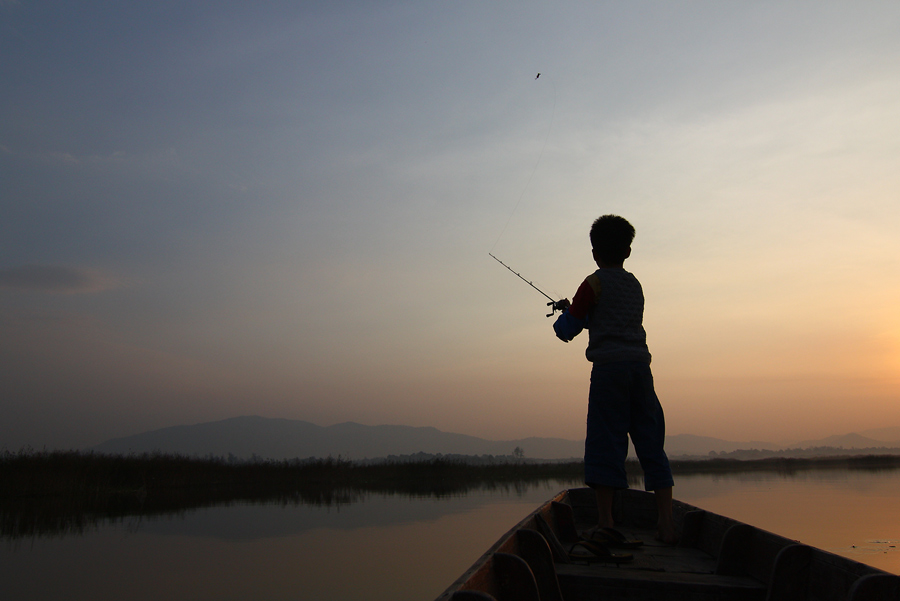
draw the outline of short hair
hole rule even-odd
[[[608,214],[600,217],[593,222],[590,232],[590,238],[593,250],[600,259],[608,263],[621,263],[628,257],[630,247],[635,235],[635,229],[625,218],[616,215]]]

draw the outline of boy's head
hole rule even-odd
[[[590,238],[593,250],[593,254],[596,261],[609,265],[621,265],[631,252],[631,244],[635,235],[635,229],[627,220],[619,216],[609,214],[600,217],[594,221],[590,231]]]

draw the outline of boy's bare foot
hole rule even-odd
[[[678,538],[673,526],[666,527],[660,526],[655,537],[657,541],[667,545],[676,545],[678,542]]]

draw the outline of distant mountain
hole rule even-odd
[[[505,441],[493,441],[465,435],[443,432],[432,427],[388,426],[367,426],[351,422],[324,427],[303,421],[249,416],[193,425],[176,426],[107,441],[92,448],[97,452],[116,454],[140,453],[157,451],[195,456],[234,456],[242,458],[256,457],[277,459],[338,456],[355,460],[417,453],[479,455],[512,455],[516,447],[520,447],[528,458],[557,459],[583,456],[583,442],[554,438],[529,438]]]
[[[584,441],[535,437],[502,441],[488,440],[472,436],[444,432],[432,427],[416,427],[392,425],[368,426],[350,422],[323,427],[305,421],[247,416],[193,425],[176,426],[107,441],[92,448],[96,452],[118,454],[153,452],[176,453],[191,456],[207,456],[276,459],[340,457],[353,460],[371,459],[420,453],[450,455],[481,455],[510,456],[518,446],[528,459],[559,459],[582,458]],[[900,446],[858,434],[850,434],[783,445],[760,441],[735,442],[716,438],[684,434],[667,436],[666,449],[670,457],[707,457],[711,452],[719,455],[749,450],[778,452],[786,448],[872,449],[881,447]],[[885,435],[892,435],[892,429],[883,429]]]
[[[859,433],[866,437],[892,444],[892,446],[900,446],[900,427],[884,427],[865,430]]]
[[[727,453],[742,449],[752,449],[779,450],[781,445],[760,441],[735,442],[709,437],[685,434],[667,436],[665,449],[668,455],[672,457],[683,456],[707,456],[710,452]]]

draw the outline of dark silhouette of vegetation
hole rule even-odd
[[[849,456],[836,456],[799,458],[793,457],[768,457],[760,459],[745,460],[719,457],[703,460],[674,460],[670,462],[674,473],[687,474],[713,473],[770,472],[789,474],[810,470],[833,470],[837,469],[871,471],[900,470],[900,455],[871,455]]]
[[[134,515],[148,516],[181,512],[201,507],[242,502],[321,505],[328,506],[356,502],[366,493],[397,494],[438,497],[462,494],[475,489],[513,488],[550,479],[561,479],[571,484],[579,482],[581,464],[517,464],[507,463],[472,466],[460,461],[436,459],[424,462],[357,465],[340,458],[241,462],[215,458],[192,458],[174,455],[150,454],[123,456],[73,452],[0,453],[0,536],[16,538],[45,534],[82,532],[103,520],[114,520]]]
[[[820,446],[819,447],[795,448],[777,450],[755,449],[757,448],[735,450],[730,452],[719,452],[711,451],[707,456],[711,458],[724,458],[742,460],[759,460],[769,458],[797,458],[801,459],[822,458],[846,458],[851,452],[856,456],[864,455],[869,456],[877,456],[900,455],[900,448],[894,447],[870,447],[863,449],[846,449],[842,447]]]
[[[362,465],[338,458],[274,461],[258,460],[246,461],[153,454],[125,456],[74,452],[0,452],[0,536],[11,538],[77,533],[96,527],[101,521],[184,512],[202,507],[246,502],[335,506],[356,502],[370,493],[441,497],[464,494],[476,490],[518,490],[541,482],[558,481],[561,487],[580,484],[583,472],[582,462],[525,462],[512,458],[508,461],[471,464],[459,459],[432,458],[421,462],[402,461]],[[671,461],[674,474],[769,472],[790,475],[803,470],[842,469],[878,471],[900,469],[899,456],[865,456],[806,459],[772,458],[750,461],[722,458]],[[640,468],[633,462],[627,464],[631,486],[640,486]]]

